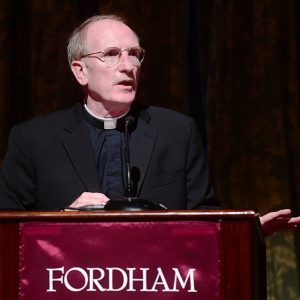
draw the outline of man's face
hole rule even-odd
[[[136,94],[140,70],[140,66],[132,63],[128,56],[128,52],[123,51],[118,63],[113,66],[109,66],[95,57],[85,57],[82,60],[86,67],[86,73],[87,101],[99,101],[106,105],[112,105],[121,104],[128,107],[133,101]],[[87,53],[92,53],[102,51],[110,47],[117,47],[121,49],[125,49],[139,46],[139,42],[137,37],[129,27],[120,22],[112,20],[102,20],[93,24],[88,28],[86,42]]]

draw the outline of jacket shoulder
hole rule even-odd
[[[77,104],[69,108],[64,109],[49,113],[48,114],[36,117],[17,124],[11,130],[16,130],[17,129],[24,133],[33,134],[35,133],[46,134],[60,129],[66,125],[71,122],[78,122],[82,119],[81,114],[81,104]]]
[[[162,124],[167,128],[171,127],[174,128],[174,127],[189,128],[195,125],[195,122],[193,118],[189,116],[184,114],[167,108],[155,106],[149,106],[148,110],[146,111],[149,113],[151,120],[154,123]]]

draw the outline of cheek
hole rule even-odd
[[[110,74],[107,72],[100,72],[92,75],[89,81],[90,85],[91,88],[98,91],[100,93],[106,92],[105,93],[109,92],[112,88],[112,81],[111,74]]]

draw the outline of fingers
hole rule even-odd
[[[95,193],[85,192],[81,194],[81,196],[76,199],[70,206],[71,207],[76,208],[81,206],[90,205],[105,205],[109,198],[104,195],[105,194],[99,193]]]
[[[292,217],[294,218],[290,218],[288,222],[288,223],[292,225],[296,225],[297,228],[297,225],[300,225],[300,217]]]
[[[263,224],[276,219],[287,218],[289,218],[291,214],[291,210],[289,209],[284,209],[277,211],[268,213],[260,217],[261,223]]]
[[[281,210],[275,212],[275,213],[277,216],[278,217],[290,217],[291,213],[291,210],[289,209],[283,209]]]
[[[291,210],[289,209],[283,209],[278,211],[269,213],[260,217],[260,219],[265,236],[273,234],[275,232],[288,229],[295,229],[300,223],[300,217],[292,217],[291,219]]]

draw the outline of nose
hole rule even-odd
[[[118,65],[119,71],[128,73],[133,71],[134,69],[134,65],[130,60],[127,51],[123,51],[121,54],[120,60]]]

